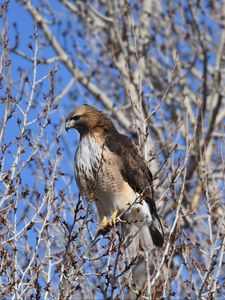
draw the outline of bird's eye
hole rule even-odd
[[[81,116],[77,115],[72,118],[75,122],[76,121],[80,119],[80,117]]]

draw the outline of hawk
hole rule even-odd
[[[136,249],[145,250],[152,249],[153,245],[159,247],[163,247],[164,238],[163,229],[156,208],[154,200],[153,185],[153,177],[143,158],[139,154],[136,146],[128,137],[119,133],[113,124],[111,120],[100,111],[89,105],[83,105],[78,107],[70,113],[66,120],[65,125],[66,130],[73,128],[79,132],[80,136],[79,145],[75,155],[75,178],[81,194],[88,200],[95,201],[100,219],[102,220],[99,231],[103,233],[106,226],[114,226],[117,220],[121,219],[121,230],[124,237],[128,237],[131,232],[135,233],[133,239]]]

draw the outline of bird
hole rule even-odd
[[[80,136],[78,147],[75,154],[75,168],[74,166],[75,179],[81,194],[87,201],[93,201],[96,205],[100,221],[100,224],[98,232],[104,234],[104,230],[115,226],[119,223],[122,236],[127,240],[127,244],[133,244],[134,252],[150,250],[154,247],[163,247],[164,239],[163,227],[158,214],[154,199],[153,176],[144,159],[139,153],[138,148],[132,140],[118,131],[110,118],[96,108],[88,104],[84,104],[75,108],[68,116],[65,121],[65,130],[75,129],[79,132]]]

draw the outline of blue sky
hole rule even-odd
[[[93,98],[85,95],[85,91],[80,84],[75,83],[72,90],[76,98],[76,103],[71,96],[66,95],[58,104],[58,109],[54,110],[50,118],[52,123],[46,129],[46,133],[41,141],[45,147],[51,149],[50,153],[45,162],[46,170],[48,167],[48,161],[54,161],[56,156],[56,148],[55,137],[56,127],[60,128],[60,133],[59,146],[62,150],[63,154],[60,165],[61,170],[67,175],[64,176],[71,180],[71,188],[75,200],[79,192],[73,179],[73,158],[77,145],[79,134],[72,130],[67,134],[64,129],[64,120],[68,113],[77,105],[87,101],[92,102]],[[31,17],[24,8],[15,1],[11,1],[9,5],[8,21],[9,33],[9,46],[13,47],[16,33],[14,23],[17,23],[19,35],[19,50],[29,56],[32,56],[32,51],[28,46],[30,42],[34,48],[34,37],[35,27]],[[14,85],[12,94],[15,98],[18,94],[18,87],[21,76],[17,68],[23,68],[31,83],[33,78],[33,64],[22,58],[18,54],[10,53],[11,65],[11,74]],[[18,146],[14,139],[21,134],[17,124],[17,119],[24,120],[19,110],[17,109],[14,115],[7,124],[7,133],[5,139],[6,143],[13,142],[9,149],[11,153],[8,153],[4,168],[8,170],[13,161],[13,158]],[[37,78],[40,79],[51,71],[54,67],[58,67],[56,78],[57,82],[55,92],[56,97],[62,91],[71,78],[71,76],[67,69],[61,64],[57,62],[52,64],[51,66],[39,65],[37,69]],[[45,79],[43,86],[39,87],[37,104],[35,109],[30,111],[29,120],[32,120],[36,115],[36,109],[40,112],[45,104],[44,95],[49,93],[50,85],[50,79]],[[32,168],[25,168],[21,175],[24,182],[24,186],[32,187],[36,178],[32,175],[35,168],[35,163]],[[47,58],[55,56],[54,52],[47,42],[45,47],[40,50],[39,56]],[[70,223],[72,222],[71,215],[71,207],[65,206],[62,216]],[[37,232],[33,229],[28,232],[29,243],[34,246]],[[75,54],[74,59],[77,66],[87,72],[87,68]],[[19,202],[19,215],[24,214],[24,207],[27,205],[26,198]],[[200,81],[194,81],[190,76],[189,83],[195,91],[199,89]],[[34,138],[39,132],[39,128],[36,123],[29,127]],[[58,194],[65,184],[62,180],[57,180],[55,188]],[[184,151],[177,151],[173,157],[176,163],[181,156],[181,160],[184,155]],[[84,47],[87,43],[81,38],[76,35],[76,41],[79,47]],[[38,186],[40,194],[44,194],[44,178],[41,178]],[[49,1],[50,5],[60,12],[61,7],[57,1]],[[181,52],[188,46],[178,40],[177,46]],[[26,160],[31,150],[28,146],[25,154],[22,155],[21,160]],[[22,108],[26,107],[27,96],[24,94],[23,98],[20,104]],[[219,28],[208,20],[210,26],[214,26],[216,39],[219,32]],[[215,65],[215,57],[210,54],[209,57],[211,66]],[[184,144],[177,131],[177,135],[174,140],[178,143]],[[93,59],[102,59],[98,57],[87,48],[87,51]],[[39,43],[45,41],[45,38],[40,30],[39,33]],[[117,69],[110,70],[114,76],[119,78]],[[156,115],[154,120],[160,124],[161,115]],[[4,112],[4,108],[2,104],[0,107],[0,116],[2,117]],[[202,70],[202,64],[197,60],[197,66],[200,71]],[[60,35],[53,26],[52,30],[55,36]],[[183,273],[184,277],[189,278],[185,267]],[[27,82],[26,87],[28,95],[31,89]],[[0,97],[2,97],[5,91],[5,87],[0,92]],[[170,112],[168,111],[165,114],[169,120]],[[117,92],[124,95],[123,88]],[[181,17],[178,15],[176,20],[179,22]],[[3,19],[0,20],[1,28],[3,25]],[[24,141],[24,145],[28,145],[27,141]],[[69,47],[70,52],[75,50]],[[21,223],[18,230],[24,225]],[[166,110],[166,105],[161,107]],[[153,99],[152,103],[158,102]],[[33,1],[33,3],[38,3],[38,1]],[[204,16],[199,16],[200,20]],[[31,216],[27,216],[28,221]],[[155,48],[151,49],[154,53]],[[3,188],[0,183],[1,190]],[[4,81],[6,85],[6,78]]]

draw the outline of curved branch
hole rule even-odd
[[[32,5],[31,1],[24,0],[19,1],[22,3],[32,16],[36,23],[40,26],[44,33],[46,37],[49,41],[63,63],[78,82],[82,84],[95,98],[99,99],[104,106],[108,109],[113,111],[113,113],[123,127],[127,130],[131,131],[131,124],[128,118],[127,119],[123,112],[114,109],[114,104],[112,100],[101,90],[87,78],[87,77],[82,71],[77,68],[72,60],[66,52],[61,46],[55,37],[44,19],[37,9]]]

